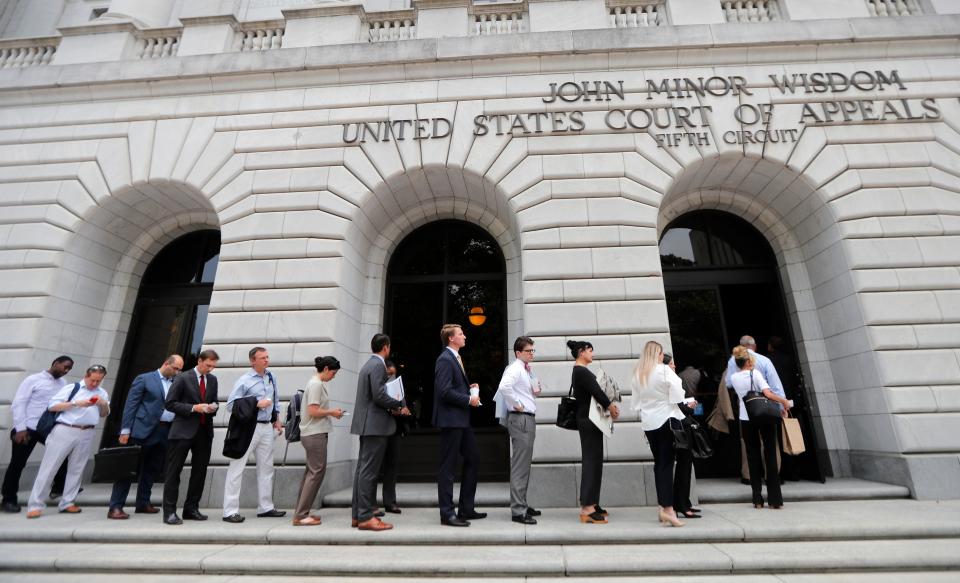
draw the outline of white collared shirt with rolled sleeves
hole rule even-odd
[[[17,390],[11,406],[14,427],[15,431],[35,430],[40,417],[48,408],[50,401],[66,384],[66,380],[62,377],[58,379],[53,377],[48,371],[42,371],[28,376],[20,385]]]
[[[79,426],[96,425],[100,419],[100,408],[96,404],[89,407],[74,407],[61,412],[57,419],[57,423]],[[109,406],[109,395],[103,388],[89,389],[80,380],[80,387],[71,401],[86,400],[96,395]],[[67,402],[74,387],[72,383],[63,387],[49,402],[48,407],[62,403]]]
[[[536,410],[536,399],[533,393],[533,385],[535,381],[526,369],[525,364],[522,360],[517,359],[505,369],[498,388],[498,392],[503,398],[508,411],[515,411],[518,404],[523,406],[522,412],[535,414]]]

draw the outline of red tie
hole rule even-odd
[[[200,375],[199,382],[199,389],[201,401],[205,403],[206,395],[206,390],[205,375]],[[205,415],[201,415],[200,421],[201,425],[205,425]]]

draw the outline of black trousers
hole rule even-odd
[[[458,514],[468,514],[475,511],[475,497],[478,480],[478,469],[479,457],[475,437],[471,427],[465,428],[441,428],[440,433],[440,464],[437,481],[438,487],[438,499],[441,518],[451,518]],[[458,456],[463,458],[459,503],[455,510],[453,501],[453,485]]]
[[[396,488],[398,471],[401,435],[398,430],[395,434],[389,437],[387,441],[385,456],[383,461],[381,473],[382,489],[382,497],[384,506],[387,507],[397,504]]]
[[[689,449],[675,449],[675,454],[676,464],[674,472],[673,497],[674,507],[677,512],[687,512],[693,507],[690,497],[693,463],[693,455]]]
[[[674,442],[668,419],[660,428],[650,431],[645,431],[654,459],[654,471],[658,505],[665,508],[674,506],[674,487],[673,480],[674,458]]]
[[[141,445],[141,451],[138,484],[135,505],[136,510],[150,505],[151,492],[155,480],[163,466],[166,457],[167,443],[167,434],[169,430],[169,423],[158,425],[148,438],[144,439],[131,438],[129,442],[132,445]],[[110,509],[118,508],[122,509],[126,501],[131,485],[131,480],[123,480],[114,483],[110,501]]]
[[[16,443],[13,439],[16,433],[16,429],[11,429],[11,459],[5,473],[2,485],[2,502],[16,504],[18,500],[17,496],[22,473],[31,454],[38,442],[35,431],[28,429],[28,439],[23,443]],[[51,487],[51,491],[62,493],[64,486],[67,467],[67,461],[64,461],[57,473]]]
[[[352,506],[352,519],[364,522],[372,518],[377,504],[376,499],[377,483],[387,446],[388,436],[370,436],[360,435],[359,453],[353,485]]]
[[[603,434],[589,418],[577,419],[581,448],[582,459],[581,476],[580,501],[581,506],[598,505],[602,481],[603,463]]]
[[[741,421],[741,432],[746,446],[753,504],[763,504],[762,489],[762,482],[764,474],[764,462],[770,470],[766,474],[767,491],[769,504],[775,506],[781,506],[783,501],[776,460],[778,446],[778,430],[781,423],[757,423],[750,421]],[[761,454],[761,442],[763,446],[763,454]]]
[[[165,477],[163,495],[163,518],[176,512],[179,492],[181,475],[188,453],[192,454],[191,463],[191,473],[187,493],[183,507],[184,511],[198,510],[204,487],[207,470],[211,453],[212,436],[201,428],[191,439],[168,439]]]

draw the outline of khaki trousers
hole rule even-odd
[[[300,520],[308,517],[313,506],[316,497],[322,484],[327,466],[327,455],[328,433],[320,433],[301,437],[301,441],[306,455],[306,467],[301,481],[294,519]]]

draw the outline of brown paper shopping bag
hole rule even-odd
[[[783,452],[789,455],[799,455],[805,451],[804,441],[799,422],[796,418],[788,417],[782,419],[783,424],[781,436],[782,446]]]

